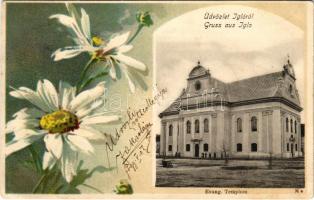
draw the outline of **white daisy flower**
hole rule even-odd
[[[76,174],[77,154],[79,151],[91,155],[95,150],[89,141],[105,141],[109,142],[110,136],[102,133],[96,126],[119,120],[119,116],[107,116],[104,112],[96,113],[103,104],[103,96],[105,91],[104,82],[100,83],[95,87],[80,93],[76,96],[76,88],[65,82],[60,82],[58,92],[49,80],[38,81],[36,92],[24,86],[10,92],[10,95],[17,98],[27,100],[35,106],[34,108],[24,108],[13,115],[14,119],[7,123],[6,133],[14,133],[14,137],[12,141],[8,142],[5,149],[5,155],[8,156],[15,152],[20,150],[32,144],[38,140],[44,140],[46,149],[43,159],[43,169],[51,169],[58,160],[61,162],[61,171],[67,182],[70,182]]]
[[[92,56],[92,60],[99,61],[103,63],[104,67],[108,67],[110,76],[115,81],[119,75],[120,69],[124,74],[128,81],[131,90],[133,93],[135,89],[134,80],[131,79],[131,72],[127,69],[132,67],[132,71],[146,71],[146,66],[141,62],[124,54],[130,51],[134,46],[127,44],[129,38],[130,32],[122,33],[124,34],[117,35],[112,38],[107,42],[98,36],[91,36],[89,16],[83,8],[81,8],[81,16],[79,17],[77,12],[74,6],[70,4],[66,3],[66,5],[69,15],[59,14],[52,15],[48,18],[52,19],[56,19],[70,30],[72,34],[72,38],[76,45],[57,49],[52,55],[54,61],[59,61],[59,60],[72,58],[84,52],[88,52]]]

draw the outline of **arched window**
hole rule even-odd
[[[190,134],[191,132],[191,122],[189,121],[188,120],[186,124],[187,134]]]
[[[209,126],[208,119],[204,119],[204,131],[205,133],[209,132]]]
[[[293,133],[293,121],[294,120],[290,119],[290,132]]]
[[[169,136],[172,136],[173,130],[173,126],[171,125],[169,125]]]
[[[296,134],[297,132],[297,122],[295,120],[295,130],[294,128]]]
[[[242,132],[242,120],[243,119],[239,118],[237,120],[237,132]]]
[[[239,143],[237,145],[237,152],[242,152],[242,145],[243,144]]]
[[[251,119],[251,131],[257,131],[257,119],[254,115]]]
[[[257,144],[256,143],[252,143],[251,146],[251,152],[257,152]]]
[[[199,133],[199,120],[195,120],[195,133]]]
[[[290,119],[286,118],[286,132],[289,132],[289,120]]]
[[[208,144],[206,142],[203,146],[204,151],[207,152],[208,150]]]
[[[196,90],[200,90],[201,89],[201,85],[200,81],[197,81],[195,84],[195,88]]]

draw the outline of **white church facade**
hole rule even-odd
[[[225,83],[213,77],[208,70],[199,64],[192,69],[187,80],[187,87],[183,89],[179,97],[165,110],[159,114],[161,121],[160,146],[160,155],[166,156],[195,157],[200,157],[212,159],[217,159],[226,157],[233,158],[261,158],[270,157],[285,158],[302,156],[301,147],[300,113],[302,110],[300,103],[298,91],[295,83],[296,79],[293,67],[288,59],[281,71],[241,80],[229,83]]]

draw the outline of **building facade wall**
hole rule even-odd
[[[241,106],[230,108],[224,106],[223,110],[206,108],[190,110],[182,110],[178,115],[164,116],[162,119],[160,146],[161,151],[160,155],[172,156],[189,157],[220,158],[227,156],[231,158],[265,158],[270,156],[279,158],[295,157],[302,156],[301,147],[301,141],[300,118],[299,113],[293,109],[280,103],[265,103],[259,104]],[[256,131],[252,129],[252,120],[253,116],[257,120],[256,125]],[[199,119],[199,133],[195,133],[195,121]],[[204,132],[204,120],[208,119],[208,132]],[[237,119],[241,119],[242,123],[241,131],[238,130],[237,123]],[[188,120],[191,124],[191,132],[187,134],[187,124]],[[171,124],[173,128],[171,137],[169,134],[169,127]],[[208,144],[208,149],[204,149],[204,144]],[[293,124],[291,126],[291,119]]]

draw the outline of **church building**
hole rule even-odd
[[[201,66],[199,61],[197,66],[192,69],[187,79],[187,85],[176,100],[165,110],[159,116],[161,120],[160,147],[160,155],[178,157],[200,157],[209,159],[234,158],[265,158],[269,157],[284,158],[297,157],[302,156],[301,147],[301,127],[300,112],[302,111],[298,91],[295,83],[296,79],[293,67],[288,58],[287,62],[283,67],[282,71],[249,78],[229,83],[225,83],[213,77],[208,69]]]

